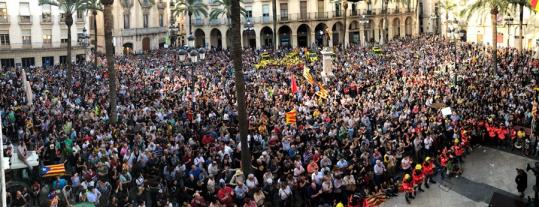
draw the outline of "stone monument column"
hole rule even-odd
[[[324,83],[327,83],[331,77],[335,76],[334,75],[332,71],[333,69],[333,57],[334,53],[327,47],[323,47],[325,48],[321,51],[322,57],[322,63],[323,69],[321,73]]]

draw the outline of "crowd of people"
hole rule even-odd
[[[20,81],[21,70],[2,68],[0,106],[4,134],[21,148],[38,152],[43,165],[65,163],[66,175],[47,180],[33,175],[30,187],[10,194],[10,203],[15,206],[64,206],[80,202],[88,202],[101,206],[375,206],[404,190],[408,202],[435,181],[438,173],[444,178],[462,173],[461,163],[466,150],[479,143],[491,143],[511,147],[520,142],[529,155],[539,153],[537,142],[531,134],[532,114],[535,81],[529,63],[532,54],[511,49],[498,49],[498,71],[491,70],[490,50],[480,45],[460,42],[456,44],[435,35],[394,40],[381,47],[384,54],[374,54],[371,49],[358,46],[335,50],[334,76],[322,86],[329,92],[327,98],[318,97],[319,86],[301,78],[305,66],[309,67],[314,79],[321,82],[322,62],[286,66],[268,66],[263,69],[253,69],[262,51],[244,50],[243,67],[245,71],[249,148],[252,152],[253,173],[245,174],[241,169],[239,136],[233,70],[229,50],[212,50],[202,62],[182,67],[174,50],[166,49],[152,51],[144,55],[116,57],[119,79],[117,125],[109,125],[108,100],[108,76],[105,59],[100,59],[97,71],[91,64],[75,66],[73,85],[66,84],[64,67],[36,68],[26,70],[35,99],[29,107]],[[297,121],[293,124],[286,124],[285,113],[293,110],[297,111]],[[297,93],[291,93],[291,75],[297,76]],[[271,53],[277,58],[287,55],[291,50],[283,49]],[[439,109],[450,107],[452,113],[444,117]]]

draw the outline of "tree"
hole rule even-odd
[[[517,7],[519,10],[519,22],[518,26],[519,32],[519,39],[518,37],[516,43],[516,47],[520,52],[522,49],[523,29],[523,23],[524,9],[530,9],[531,11],[531,6],[529,0],[508,0],[512,7],[516,10]]]
[[[97,41],[98,43],[97,34],[97,15],[98,11],[103,11],[103,6],[100,1],[101,0],[86,0],[86,2],[84,2],[84,9],[88,11],[92,11],[93,18],[93,22],[92,22],[94,29],[94,39],[95,43],[94,54],[94,68],[97,72]]]
[[[453,10],[456,6],[456,4],[451,0],[444,0],[440,2],[440,8],[444,10],[445,14],[446,27],[447,26],[449,25],[449,13],[453,11]]]
[[[488,11],[491,17],[492,35],[492,70],[497,73],[497,16],[500,14],[506,14],[509,10],[509,2],[506,0],[475,0],[469,7],[461,12],[465,17],[469,20],[471,16],[476,13],[483,14]]]
[[[209,16],[210,20],[218,19],[219,18],[223,16],[227,18],[227,19],[231,19],[232,15],[231,4],[232,0],[216,0],[212,3],[216,6],[210,11]],[[246,16],[247,12],[244,8],[240,8],[240,12],[241,16]],[[240,0],[240,3],[243,3],[243,0]]]
[[[67,26],[68,30],[67,38],[68,36],[67,47],[67,80],[66,80],[69,89],[72,84],[73,79],[72,57],[72,45],[71,28],[73,24],[73,14],[78,11],[84,11],[84,0],[39,0],[39,5],[47,5],[56,6],[66,13],[65,14],[64,22]]]
[[[276,45],[277,39],[277,12],[276,5],[277,7],[276,1],[278,0],[272,0],[272,6],[273,24],[273,50],[275,51],[277,47]]]
[[[178,16],[180,14],[187,14],[189,18],[189,33],[191,36],[192,32],[192,15],[198,16],[202,16],[207,17],[208,15],[208,9],[207,5],[202,2],[202,0],[178,0],[175,5],[172,11],[172,15],[174,16]]]
[[[105,45],[107,63],[109,78],[109,115],[110,125],[115,125],[117,120],[116,106],[117,94],[117,72],[115,66],[113,42],[112,43],[113,36],[112,38],[113,23],[112,6],[115,0],[100,0],[104,7],[103,15],[104,17],[104,23]]]
[[[241,14],[240,0],[231,0],[231,21],[232,49],[231,53],[235,74],[235,82],[238,116],[239,122],[239,126],[241,149],[241,157],[242,169],[245,175],[251,173],[251,155],[247,139],[247,129],[248,125],[247,114],[246,109],[247,111],[245,96],[245,84],[243,75],[242,64],[241,32],[241,25],[240,12]]]

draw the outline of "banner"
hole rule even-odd
[[[65,168],[64,164],[58,164],[54,165],[51,165],[45,166],[41,168],[40,173],[43,177],[52,177],[65,175]]]
[[[293,110],[285,113],[285,120],[286,124],[295,124],[296,122],[296,115],[297,113],[295,109]]]
[[[293,74],[291,77],[291,92],[294,94],[296,94],[298,90],[298,89],[295,76]]]
[[[530,8],[535,11],[539,11],[539,8],[538,4],[539,0],[530,0]]]
[[[314,84],[315,82],[311,74],[310,73],[310,69],[306,66],[304,66],[303,73],[303,75],[309,84]]]

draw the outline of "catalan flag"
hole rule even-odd
[[[52,177],[65,175],[65,168],[64,164],[56,164],[54,165],[49,165],[41,167],[40,172],[40,173],[42,176],[43,177]]]
[[[328,91],[324,88],[322,84],[318,83],[319,89],[319,90],[317,93],[316,91],[316,95],[320,97],[320,98],[327,99],[328,95]]]
[[[530,5],[531,9],[532,9],[537,12],[538,10],[539,12],[539,6],[538,4],[539,0],[530,0]]]
[[[314,84],[315,82],[311,74],[310,73],[310,69],[308,67],[304,66],[303,73],[303,75],[309,84]]]
[[[293,111],[287,112],[285,114],[285,120],[286,124],[295,124],[296,122],[296,115],[297,113],[295,109],[291,110]]]

